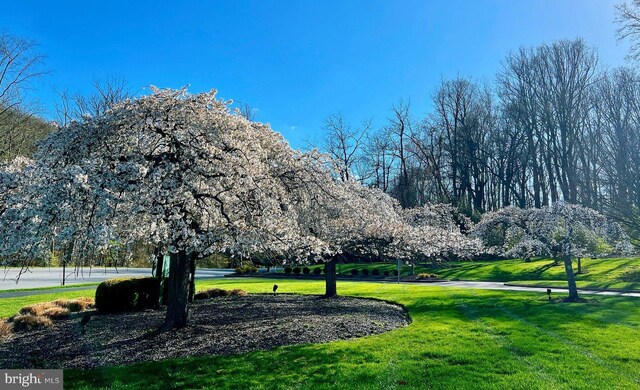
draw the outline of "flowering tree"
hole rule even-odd
[[[427,204],[422,206],[403,210],[402,216],[404,221],[413,229],[413,233],[417,237],[414,247],[418,250],[413,259],[433,259],[462,258],[469,259],[475,257],[482,249],[482,243],[477,239],[467,237],[467,233],[472,229],[473,225],[470,219],[460,212],[456,207],[445,204]]]
[[[472,221],[455,207],[449,204],[425,204],[425,205],[404,210],[403,217],[409,223],[414,226],[428,226],[435,227],[451,231],[455,231],[463,233],[468,233],[473,227]]]
[[[627,252],[630,248],[627,236],[618,224],[609,220],[601,214],[591,209],[576,205],[559,202],[551,206],[538,209],[521,209],[514,207],[509,207],[493,212],[485,214],[479,224],[474,229],[472,236],[482,239],[489,253],[507,256],[519,256],[528,257],[537,255],[542,256],[548,255],[563,260],[569,288],[569,301],[579,300],[572,264],[573,258]]]
[[[251,122],[228,109],[229,103],[216,99],[216,91],[192,95],[183,90],[154,90],[152,95],[119,103],[103,114],[71,123],[45,139],[36,155],[37,169],[48,174],[47,186],[27,185],[20,195],[24,198],[30,192],[37,194],[38,207],[31,207],[41,225],[47,228],[31,236],[41,243],[54,226],[58,229],[58,239],[67,247],[81,246],[106,249],[113,241],[121,244],[140,242],[154,245],[166,251],[171,256],[168,307],[165,328],[185,326],[187,318],[189,269],[196,257],[222,251],[237,252],[263,250],[284,253],[293,243],[297,232],[295,210],[290,207],[292,199],[290,185],[302,171],[299,161],[282,137],[266,125]]]
[[[97,199],[86,182],[88,177],[80,167],[76,166],[61,167],[54,172],[51,168],[36,161],[18,157],[0,171],[0,183],[3,195],[0,201],[0,254],[12,260],[11,264],[22,266],[17,278],[27,270],[34,258],[43,258],[56,252],[56,246],[63,249],[62,263],[63,267],[63,284],[66,276],[65,267],[72,261],[73,253],[86,252],[88,248],[95,249],[101,245],[93,240],[98,237],[90,231],[91,223],[100,209],[96,205]]]
[[[341,168],[329,156],[313,151],[301,156],[306,172],[303,180],[299,181],[298,195],[299,199],[295,206],[298,226],[297,255],[298,260],[325,263],[326,290],[325,297],[337,296],[336,281],[336,263],[340,257],[356,258],[361,257],[380,257],[384,251],[390,248],[388,240],[390,233],[400,222],[396,210],[398,206],[396,201],[380,190],[367,188],[352,180],[341,180]]]
[[[397,201],[379,189],[367,188],[352,180],[339,180],[330,159],[314,153],[307,156],[307,164],[316,168],[309,170],[316,173],[314,182],[322,184],[306,188],[305,194],[308,198],[303,202],[298,203],[298,221],[301,236],[308,236],[304,243],[315,243],[314,247],[308,247],[308,259],[325,262],[326,291],[325,296],[330,297],[337,295],[335,271],[337,261],[339,257],[375,259],[386,261],[400,259],[407,261],[456,253],[462,255],[478,252],[479,242],[466,239],[454,221],[452,210],[441,207],[435,208],[440,213],[437,218],[425,208],[420,212],[415,210],[411,212],[402,210]]]

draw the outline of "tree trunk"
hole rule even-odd
[[[325,270],[324,268],[326,283],[326,287],[325,298],[337,297],[336,272],[336,259],[334,256],[329,262],[325,264]]]
[[[190,257],[190,262],[189,267],[190,265],[189,273],[190,279],[189,290],[189,294],[188,299],[189,303],[192,303],[194,299],[195,291],[195,281],[196,259],[196,253],[192,253]]]
[[[576,283],[575,276],[572,268],[571,255],[564,255],[564,265],[568,281],[569,295],[566,301],[575,302],[579,300]]]
[[[66,270],[67,264],[72,262],[73,256],[74,247],[74,243],[72,243],[67,245],[65,252],[63,256],[62,265],[62,286],[66,286]]]
[[[581,259],[582,258],[578,257],[577,260],[578,267],[577,274],[582,274]]]
[[[155,277],[157,278],[158,294],[158,304],[162,305],[167,303],[163,299],[164,295],[162,290],[167,287],[164,284],[164,253],[159,249],[156,254],[156,268],[155,273],[156,271]]]
[[[63,259],[62,266],[62,286],[65,286],[65,282],[66,268],[66,261],[67,260]]]
[[[187,324],[188,308],[189,282],[190,256],[183,249],[176,254],[171,254],[169,279],[168,284],[167,312],[165,322],[162,327],[162,330],[166,330],[183,327]]]

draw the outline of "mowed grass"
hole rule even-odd
[[[67,291],[63,288],[58,288],[55,292],[7,298],[0,297],[0,319],[9,317],[15,314],[23,307],[32,304],[42,302],[48,302],[62,298],[70,299],[82,297],[95,297],[95,290],[71,291]]]
[[[566,276],[562,262],[555,266],[553,260],[547,259],[535,259],[527,263],[520,259],[509,260],[475,261],[447,262],[437,266],[417,266],[415,270],[416,274],[424,272],[438,275],[440,278],[455,280],[474,280],[507,282],[518,281],[528,281],[530,285],[543,286],[566,287]],[[582,259],[582,267],[583,273],[576,275],[579,287],[584,287],[604,289],[609,288],[625,290],[640,290],[640,258],[587,259]],[[366,268],[370,271],[377,268],[382,274],[386,270],[391,273],[396,269],[396,265],[389,263],[362,263],[360,264],[339,264],[338,269],[341,274],[350,275],[351,269],[355,268],[359,270]],[[401,275],[408,275],[412,273],[411,267],[404,264],[401,268]],[[536,283],[532,281],[552,281],[552,283]],[[575,262],[574,270],[578,268]]]
[[[578,289],[599,291],[604,290],[627,292],[636,292],[640,290],[640,284],[636,283],[618,282],[610,282],[584,281],[579,280],[576,282]],[[567,288],[567,280],[546,280],[530,281],[526,280],[524,281],[512,281],[506,284],[516,286],[561,288]]]
[[[128,388],[132,389],[195,388],[291,388],[295,389],[342,388],[391,389],[395,388],[474,389],[483,388],[508,389],[565,389],[638,388],[640,384],[640,299],[600,296],[587,304],[548,303],[545,294],[468,290],[416,285],[338,282],[339,293],[345,295],[383,299],[404,304],[414,320],[408,327],[383,334],[347,341],[277,348],[273,350],[232,356],[184,358],[88,371],[65,370],[65,385],[70,388]],[[320,294],[325,286],[321,281],[239,279],[199,282],[199,288],[240,288],[257,293],[269,293],[274,283],[279,285],[279,291],[289,293]]]

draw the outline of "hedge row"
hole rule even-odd
[[[299,268],[301,267],[284,267],[284,274],[292,274],[299,275],[300,273],[307,274],[312,273],[316,275],[320,275],[323,271],[323,267],[317,267],[312,270],[307,267]],[[370,271],[366,267],[361,270],[355,268],[350,270],[350,274],[354,276],[360,275],[367,276],[371,275],[376,276],[380,276],[382,271],[376,268]],[[390,271],[386,270],[382,274],[386,277],[391,275],[395,276],[399,275],[397,270]]]
[[[96,308],[99,312],[112,313],[127,311],[135,311],[148,309],[157,307],[159,300],[159,292],[158,279],[153,277],[145,277],[143,278],[119,278],[107,280],[99,284],[96,290],[95,303]]]

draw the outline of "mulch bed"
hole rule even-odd
[[[252,295],[241,297],[215,298],[191,304],[188,327],[157,334],[156,330],[163,322],[165,311],[161,310],[107,315],[94,315],[83,330],[79,318],[57,321],[49,328],[14,334],[6,342],[0,342],[0,368],[78,368],[85,369],[190,356],[227,355],[274,348],[278,346],[308,343],[320,343],[381,333],[408,325],[411,320],[403,307],[375,300],[344,297],[325,299],[314,295]]]

